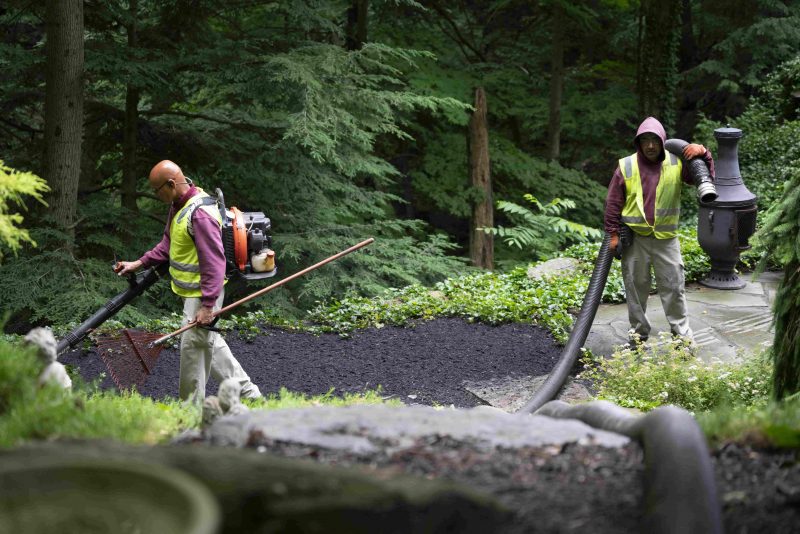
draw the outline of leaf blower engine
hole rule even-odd
[[[271,229],[271,220],[262,212],[242,212],[237,207],[226,208],[222,192],[218,187],[215,192],[217,196],[216,201],[220,211],[222,222],[222,237],[226,261],[226,276],[239,276],[247,280],[258,280],[274,276],[277,272],[275,261],[275,254],[271,247],[271,237],[268,233]]]

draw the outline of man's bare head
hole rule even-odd
[[[190,185],[178,165],[169,160],[163,160],[154,166],[150,172],[149,177],[149,183],[158,197],[167,202],[177,201]]]
[[[171,179],[177,182],[184,181],[185,179],[179,166],[170,160],[163,160],[154,166],[150,172],[149,176],[150,184],[156,187]]]

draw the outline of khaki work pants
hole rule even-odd
[[[249,377],[239,363],[233,356],[226,342],[219,333],[195,327],[181,334],[179,393],[181,400],[191,399],[194,403],[202,403],[205,397],[205,389],[209,374],[219,383],[228,378],[236,378],[242,386],[242,398],[257,398],[261,396],[259,388],[251,382]],[[183,326],[194,319],[201,305],[200,298],[184,298]],[[224,289],[215,304],[214,311],[221,309],[224,297]]]
[[[655,275],[656,286],[672,334],[692,339],[693,334],[689,325],[685,291],[684,267],[678,238],[658,239],[652,236],[643,236],[634,233],[632,244],[622,252],[622,270],[631,329],[643,340],[649,337],[651,326],[646,314],[647,302],[651,285],[651,264]]]

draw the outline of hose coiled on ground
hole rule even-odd
[[[636,416],[606,400],[577,405],[571,405],[558,401],[547,402],[558,394],[569,374],[587,337],[601,299],[613,258],[613,253],[609,250],[610,234],[605,234],[581,310],[558,362],[542,386],[519,412],[561,418],[579,419],[593,427],[622,434],[641,443],[645,453],[645,530],[661,534],[722,534],[721,513],[712,468],[705,439],[694,418],[685,410],[672,406],[657,409],[644,416]]]
[[[606,400],[577,405],[570,405],[560,401],[553,401],[546,404],[535,413],[539,415],[567,419],[578,419],[593,427],[622,434],[641,443],[645,454],[645,531],[666,534],[722,534],[721,510],[717,494],[713,472],[704,435],[690,413],[673,405],[656,409],[643,416],[636,416]]]
[[[610,235],[606,233],[602,243],[582,306],[560,358],[544,383],[536,392],[529,402],[518,411],[522,413],[532,413],[557,395],[570,373],[584,344],[590,330],[599,305],[613,259],[613,251],[609,250]]]

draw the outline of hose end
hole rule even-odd
[[[697,186],[697,196],[702,203],[707,203],[714,202],[718,198],[718,194],[715,187],[712,183],[708,182],[704,182]]]

